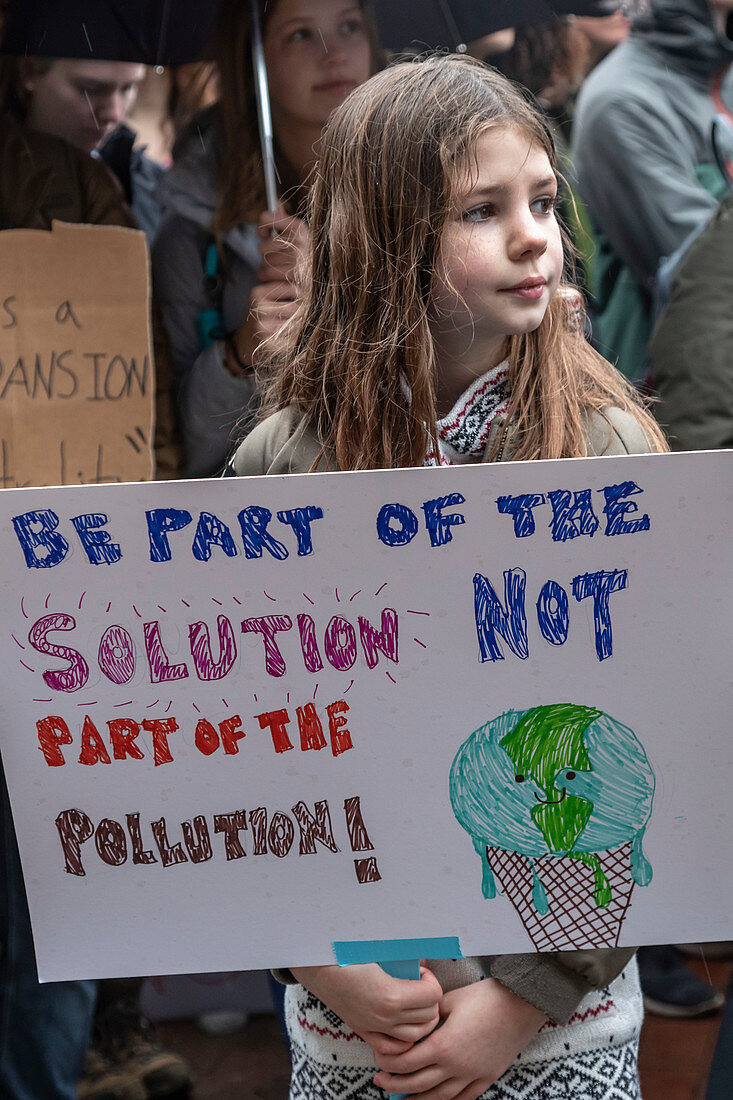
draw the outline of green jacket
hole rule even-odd
[[[624,947],[537,955],[533,953],[493,956],[456,962],[428,960],[444,989],[455,988],[491,976],[558,1023],[567,1023],[583,997],[593,989],[603,988],[618,975],[633,955],[633,950]],[[309,472],[317,462],[318,472],[337,471],[334,455],[323,453],[316,433],[297,408],[289,407],[270,416],[249,434],[236,451],[227,473],[242,476]],[[641,427],[631,414],[615,408],[606,408],[603,416],[594,413],[589,419],[587,429],[588,452],[591,456],[648,453],[651,445]],[[490,430],[485,453],[491,452],[496,436],[504,430],[503,422],[495,422]],[[510,429],[503,452],[503,462],[511,459],[513,441]],[[288,972],[275,972],[280,979],[288,982]]]
[[[669,302],[656,327],[650,346],[650,362],[652,382],[660,400],[654,411],[657,419],[667,433],[673,450],[733,448],[733,322],[731,310],[733,299],[733,267],[730,260],[733,249],[733,194],[722,201],[716,214],[688,251],[675,275]]]

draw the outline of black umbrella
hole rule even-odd
[[[2,41],[2,52],[17,55],[137,62],[155,66],[180,64],[199,59],[213,32],[219,7],[218,0],[77,0],[10,0],[5,18]]]
[[[399,50],[416,47],[423,50],[441,48],[464,50],[467,43],[508,27],[547,21],[560,14],[603,15],[616,6],[613,0],[412,0],[373,0],[380,41],[385,48]]]

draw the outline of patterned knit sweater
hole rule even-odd
[[[608,987],[587,994],[565,1026],[548,1021],[494,1087],[484,1094],[487,1100],[599,1100],[639,1100],[637,1053],[643,1010],[636,963],[634,959]],[[370,1047],[345,1025],[340,1018],[300,985],[290,985],[286,991],[286,1017],[292,1047],[293,1069],[291,1100],[374,1100],[385,1095],[370,1083],[376,1068]],[[474,966],[473,981],[482,976],[476,960],[462,962],[433,964],[445,989],[451,988],[451,971],[456,986],[465,984],[468,973],[465,965]]]

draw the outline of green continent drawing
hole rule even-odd
[[[631,884],[647,886],[653,871],[643,852],[643,837],[652,809],[655,781],[645,752],[632,730],[595,708],[559,702],[522,711],[508,711],[475,730],[459,749],[450,772],[450,797],[455,817],[470,836],[483,865],[482,888],[485,898],[495,897],[496,887],[489,859],[489,850],[502,850],[527,858],[532,872],[531,900],[536,913],[547,914],[550,905],[535,861],[566,858],[586,865],[592,872],[594,906],[604,910],[612,901],[614,891],[604,868],[604,856],[611,850],[629,844],[628,869]]]

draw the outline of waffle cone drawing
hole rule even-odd
[[[500,890],[511,900],[538,952],[617,946],[623,921],[630,905],[634,884],[630,868],[631,842],[597,854],[611,889],[611,900],[605,908],[597,905],[594,895],[594,872],[592,867],[578,858],[548,855],[533,859],[518,853],[491,846],[486,846],[486,857]],[[545,914],[539,913],[533,902],[533,870],[544,888],[549,908]]]

